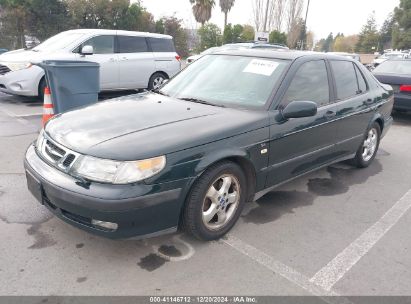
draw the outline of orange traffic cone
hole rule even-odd
[[[47,122],[47,121],[53,117],[54,115],[54,111],[52,102],[51,97],[50,89],[47,87],[45,87],[44,94],[43,116],[43,127]]]

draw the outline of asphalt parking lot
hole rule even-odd
[[[411,238],[409,233],[411,224],[411,115],[395,114],[395,123],[381,144],[379,154],[370,168],[359,170],[344,164],[337,164],[296,180],[269,193],[254,203],[247,205],[239,222],[224,240],[206,243],[199,242],[182,233],[137,241],[113,241],[94,236],[70,226],[55,218],[33,198],[26,188],[23,160],[25,149],[36,137],[40,127],[42,103],[32,99],[0,95],[0,295],[239,295],[411,295]]]

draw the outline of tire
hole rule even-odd
[[[165,75],[165,74],[157,72],[158,73],[155,73],[151,76],[149,81],[148,88],[150,90],[155,90],[160,88],[164,81],[165,80],[169,78]]]
[[[198,180],[194,184],[187,198],[183,213],[182,221],[184,230],[198,239],[206,241],[215,240],[220,238],[228,232],[234,225],[240,216],[246,200],[246,178],[241,168],[235,163],[229,161],[225,161],[216,164],[208,168]]]
[[[353,165],[359,168],[365,168],[369,166],[372,162],[376,156],[379,147],[381,134],[381,130],[380,125],[375,121],[367,131],[364,137],[364,139],[358,150],[357,150],[355,158],[352,159],[351,162]]]
[[[44,90],[46,86],[46,81],[44,77],[43,77],[40,82],[39,84],[38,95],[39,98],[41,102],[42,101],[44,100]]]

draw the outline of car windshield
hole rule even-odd
[[[176,98],[194,101],[200,101],[222,106],[249,108],[261,108],[266,104],[274,87],[279,80],[285,68],[290,64],[289,60],[274,59],[224,55],[206,55],[188,67],[166,84],[160,91],[160,93]]]
[[[84,33],[63,32],[61,33],[56,35],[48,39],[31,50],[36,51],[41,51],[58,50],[64,48],[68,46],[77,40],[81,37],[84,36]]]
[[[396,61],[394,60],[392,61],[386,61],[384,62],[374,69],[374,73],[381,74],[386,74],[384,73],[391,74],[399,74],[410,75],[411,73],[411,60],[400,60]]]

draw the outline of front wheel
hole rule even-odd
[[[353,164],[359,168],[365,168],[369,166],[372,162],[376,156],[379,146],[380,141],[381,131],[380,125],[375,121],[369,129],[368,129],[363,142],[357,151],[355,158],[352,161]]]
[[[183,215],[183,222],[185,230],[200,240],[214,240],[220,238],[232,228],[238,219],[245,204],[246,192],[246,179],[242,170],[239,166],[232,162],[227,161],[214,165],[207,170],[194,185],[187,199]]]

